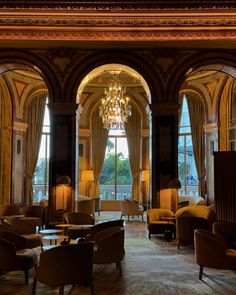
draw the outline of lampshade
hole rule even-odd
[[[149,180],[149,170],[142,170],[141,179],[143,181],[144,181],[148,182]]]
[[[170,180],[168,184],[169,189],[170,188],[174,188],[179,189],[181,188],[181,181],[180,183],[179,179],[175,178],[171,180]]]
[[[93,181],[94,179],[94,177],[93,170],[82,170],[81,175],[81,180],[84,181]]]
[[[57,185],[62,185],[69,186],[71,182],[71,180],[69,176],[59,176],[57,180]]]

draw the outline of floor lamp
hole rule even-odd
[[[149,170],[142,170],[141,178],[142,184],[142,190],[144,198],[144,205],[146,208],[146,210],[149,209]]]
[[[62,205],[63,209],[67,210],[68,208],[67,207],[68,197],[67,192],[67,188],[70,186],[71,180],[69,176],[62,176],[58,177],[57,181],[57,185],[62,187]],[[66,194],[65,192],[66,190]]]
[[[93,170],[82,170],[81,175],[81,181],[85,181],[86,183],[86,196],[90,197],[89,196],[89,181],[94,181],[94,175]]]
[[[171,180],[170,180],[168,184],[168,186],[171,190],[171,210],[174,212],[176,212],[178,208],[178,189],[182,188],[181,187],[181,181],[180,183],[179,179],[175,178]]]

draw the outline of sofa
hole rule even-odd
[[[196,205],[201,205],[206,206],[207,204],[206,200],[203,197],[199,196],[178,196],[179,208],[182,207],[182,204],[185,204],[185,206],[187,205],[191,206]]]

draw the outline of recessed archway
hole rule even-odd
[[[126,89],[126,93],[130,98],[130,103],[133,109],[133,113],[136,110],[140,117],[140,148],[141,158],[138,176],[139,180],[139,192],[141,189],[141,171],[144,170],[149,171],[149,130],[150,124],[148,114],[150,111],[148,106],[151,102],[151,97],[150,90],[146,81],[137,71],[126,65],[112,63],[100,66],[94,69],[85,76],[78,89],[76,100],[79,105],[78,111],[79,115],[78,131],[79,137],[79,144],[78,148],[80,152],[80,163],[78,166],[79,175],[84,170],[93,169],[92,165],[91,140],[92,134],[91,127],[92,125],[91,120],[91,115],[97,112],[100,103],[99,102],[104,95],[104,90],[108,85],[109,80],[111,79],[114,72],[119,74],[119,77],[122,81]],[[86,186],[82,184],[78,174],[79,194],[84,194]],[[141,193],[132,196],[142,203],[143,201]],[[146,201],[149,201],[149,192],[142,192]],[[117,204],[112,209],[119,209],[121,205]],[[145,186],[148,190],[149,184]],[[127,192],[126,197],[130,196]]]

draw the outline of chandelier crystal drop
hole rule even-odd
[[[122,84],[121,80],[119,79],[118,75],[114,75],[112,79],[111,79],[107,88],[104,90],[105,96],[102,100],[101,104],[99,108],[99,115],[102,119],[102,122],[105,129],[113,129],[115,130],[120,129],[124,129],[126,123],[128,118],[131,114],[131,107],[129,103],[129,98],[124,96],[126,92],[126,88]]]

